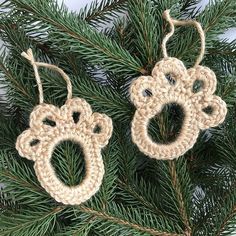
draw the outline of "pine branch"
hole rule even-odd
[[[61,212],[64,208],[57,207],[52,209],[50,210],[52,211],[43,211],[39,213],[37,211],[35,212],[25,210],[21,210],[21,214],[17,214],[17,213],[9,215],[10,216],[2,215],[0,216],[1,224],[0,222],[1,230],[1,235],[4,236],[12,235],[15,236],[36,235],[43,236],[48,233],[52,232],[54,227],[57,214]],[[14,218],[14,221],[12,221],[12,218]]]
[[[117,17],[119,13],[121,13],[124,11],[127,0],[104,0],[100,1],[94,0],[90,5],[86,5],[85,8],[81,9],[79,13],[79,17],[87,22],[92,25],[95,26],[106,23],[110,22],[113,17]]]
[[[13,14],[6,20],[2,20],[1,24],[2,26],[2,31],[0,35],[6,46],[9,51],[9,53],[14,60],[17,58],[20,61],[24,61],[22,57],[21,58],[21,53],[29,48],[32,48],[34,52],[40,60],[45,62],[57,64],[60,66],[65,65],[64,71],[69,72],[73,72],[74,75],[78,75],[82,68],[86,70],[88,66],[78,53],[68,52],[66,53],[59,50],[59,46],[49,40],[48,28],[43,25],[39,22],[33,22],[34,27],[30,26],[27,21],[26,23],[24,18],[17,19],[17,23],[14,15],[20,12],[18,12]]]
[[[150,70],[152,69],[157,60],[158,47],[159,47],[157,40],[160,38],[160,34],[158,26],[159,23],[155,20],[154,8],[150,1],[134,0],[130,0],[128,5],[129,7],[129,16],[131,23],[131,28],[134,32],[134,35],[136,39],[135,42],[137,49],[138,53],[143,60],[143,64],[147,64],[146,68]]]
[[[74,91],[74,96],[81,96],[87,99],[92,105],[94,104],[100,111],[104,112],[107,110],[110,114],[116,118],[130,119],[130,113],[132,109],[128,101],[121,97],[116,91],[111,89],[106,86],[105,89],[101,88],[98,83],[93,81],[83,72],[79,72],[77,68],[77,73],[79,73],[80,77],[72,78],[71,79],[73,83]],[[12,89],[9,94],[15,95],[15,92],[21,96],[20,104],[17,100],[17,104],[29,111],[31,111],[32,107],[37,103],[38,95],[37,87],[34,87],[35,83],[32,79],[33,75],[32,69],[26,60],[20,58],[24,64],[25,64],[26,68],[21,68],[21,74],[19,74],[19,63],[14,63],[14,61],[11,61],[12,66],[8,63],[9,68],[8,70],[2,62],[1,65],[4,73],[6,73],[8,85],[10,85]],[[53,103],[58,100],[60,105],[62,100],[61,95],[65,94],[66,88],[63,80],[59,80],[57,76],[49,72],[50,73],[42,73],[41,75],[43,79],[44,88],[44,92],[46,96],[46,100]],[[28,79],[26,80],[32,83],[26,85],[23,79]],[[47,96],[53,92],[55,96],[54,95],[53,101],[51,96]],[[32,101],[32,105],[30,107],[27,101]]]
[[[116,20],[111,28],[108,28],[104,29],[104,34],[108,37],[114,40],[119,43],[122,47],[128,50],[133,54],[137,53],[136,52],[133,46],[134,42],[134,36],[135,38],[133,27],[131,23],[127,17],[123,17]]]
[[[118,155],[119,165],[118,164],[119,172],[119,178],[117,181],[120,190],[118,193],[118,197],[121,201],[124,200],[126,205],[137,206],[141,206],[139,207],[145,208],[150,211],[157,215],[162,215],[160,216],[165,217],[165,212],[159,208],[158,204],[159,200],[158,186],[151,185],[151,183],[148,183],[143,179],[138,176],[137,175],[136,171],[138,167],[138,160],[141,156],[136,148],[132,144],[131,140],[129,138],[126,133],[122,132],[123,130],[118,126],[115,130],[115,135],[117,142],[117,146],[119,149]],[[167,218],[170,216],[166,216]]]
[[[192,200],[193,188],[190,179],[187,167],[186,159],[183,157],[177,160],[175,164],[168,162],[164,161],[156,162],[150,162],[150,165],[145,168],[150,179],[155,183],[157,182],[160,193],[159,201],[163,212],[170,216],[170,218],[177,222],[184,230],[187,235],[191,232],[192,225],[190,220],[192,213]]]
[[[215,235],[221,231],[223,232],[227,226],[235,223],[233,219],[231,223],[231,220],[234,214],[235,204],[236,206],[235,191],[236,181],[235,165],[236,167],[235,157],[234,152],[235,154],[235,131],[235,122],[234,117],[230,116],[224,126],[219,130],[215,131],[217,135],[214,141],[214,149],[216,157],[218,164],[213,166],[212,161],[208,164],[211,166],[205,166],[202,174],[204,175],[206,179],[209,179],[209,184],[204,178],[202,182],[195,183],[199,186],[202,186],[204,197],[200,196],[199,205],[196,206],[201,212],[204,208],[204,213],[196,213],[201,216],[199,220],[194,224],[194,231],[199,232],[204,231],[205,233],[210,232]],[[211,174],[206,175],[206,171]],[[217,193],[216,195],[211,193]]]
[[[88,101],[96,110],[109,114],[113,119],[117,119],[121,122],[125,121],[130,120],[133,113],[133,108],[129,102],[123,98],[122,98],[114,91],[106,87],[101,87],[92,81],[76,81],[77,85],[75,85],[75,90],[74,95],[77,96],[75,95],[81,96],[88,100]]]
[[[117,194],[121,197],[121,200],[124,200],[126,205],[129,206],[136,206],[137,208],[141,208],[146,209],[154,214],[158,216],[161,216],[167,220],[165,221],[174,222],[175,222],[175,218],[173,221],[172,217],[163,210],[160,205],[160,202],[158,201],[161,196],[159,193],[160,192],[158,186],[157,187],[150,183],[148,183],[143,179],[140,180],[136,179],[129,183],[125,183],[120,180],[118,180],[118,185],[122,192]]]
[[[85,173],[85,168],[84,158],[82,150],[78,144],[74,144],[73,142],[69,141],[65,141],[56,147],[53,153],[51,160],[51,162],[58,177],[62,182],[69,186],[74,186],[81,182],[84,177]]]
[[[117,205],[116,203],[111,201],[106,207],[100,207],[93,202],[91,202],[88,204],[77,206],[72,209],[67,207],[67,217],[71,218],[73,222],[69,227],[65,227],[61,233],[55,235],[77,235],[76,232],[84,232],[84,229],[88,234],[93,228],[97,232],[102,232],[101,236],[102,235],[108,235],[105,233],[110,232],[109,235],[112,236],[119,235],[120,232],[125,232],[129,235],[135,235],[140,236],[147,235],[145,236],[152,235],[183,236],[181,230],[178,226],[167,221],[160,217],[156,217],[148,212],[142,209],[138,210],[133,208],[125,208],[121,205]],[[169,229],[166,232],[165,229]]]
[[[8,56],[2,54],[0,64],[0,78],[7,90],[6,94],[7,100],[0,107],[0,111],[9,107],[0,117],[0,148],[5,151],[0,153],[0,179],[5,185],[0,194],[0,235],[24,236],[29,235],[65,236],[70,235],[93,236],[107,236],[130,235],[140,236],[157,235],[231,235],[236,223],[235,196],[236,170],[236,128],[235,117],[236,113],[235,52],[235,42],[219,41],[216,37],[229,27],[235,25],[236,19],[235,9],[236,5],[234,0],[212,1],[201,14],[196,6],[197,0],[103,0],[86,7],[78,14],[72,13],[57,4],[55,0],[8,0],[0,6],[1,17],[0,35],[9,51]],[[131,140],[130,125],[135,110],[128,100],[130,83],[137,75],[149,73],[155,62],[162,56],[159,46],[164,36],[169,30],[169,24],[163,20],[162,12],[171,7],[171,14],[175,19],[197,18],[206,30],[207,52],[204,63],[216,72],[218,80],[217,92],[228,104],[228,115],[224,124],[201,133],[194,148],[176,161],[158,161],[148,158],[138,150]],[[31,65],[19,56],[21,52],[29,47],[33,48],[37,59],[55,64],[64,69],[71,79],[73,86],[73,95],[86,99],[91,105],[94,111],[105,113],[113,119],[114,129],[113,136],[108,145],[102,152],[106,171],[101,188],[90,200],[79,206],[63,206],[48,195],[38,182],[35,175],[32,162],[18,156],[14,147],[16,137],[28,124],[29,113],[38,101],[38,93]],[[54,149],[52,161],[58,177],[68,185],[77,185],[83,177],[82,151],[72,145],[62,145]],[[166,106],[160,114],[149,122],[148,133],[155,142],[162,143],[173,142],[179,133],[184,117],[171,106]],[[198,53],[199,39],[195,29],[178,27],[174,36],[168,44],[168,51],[173,55],[186,61],[188,66],[192,65]],[[65,82],[55,73],[44,69],[39,71],[42,79],[46,102],[61,106],[66,99],[66,91]],[[101,31],[98,26],[107,22],[113,22],[113,28]],[[119,14],[129,9],[129,17],[119,18]],[[17,109],[21,110],[17,117]]]
[[[221,34],[225,31],[226,25],[229,26],[229,24],[232,20],[232,8],[235,8],[233,0],[226,1],[228,0],[221,1],[217,1],[213,2],[210,2],[206,8],[195,18],[201,23],[206,34],[207,48],[209,47],[209,43],[216,37]],[[187,66],[192,66],[197,56],[196,56],[199,52],[198,48],[199,48],[200,39],[198,34],[195,29],[189,28],[183,28],[181,27],[176,30],[176,34],[172,38],[168,44],[166,48],[172,48],[171,55],[172,55],[187,62]],[[184,38],[188,38],[188,40],[184,40]]]
[[[152,197],[157,195],[155,186],[146,187],[146,188],[139,183],[142,181],[137,179],[135,171],[137,169],[137,165],[136,161],[137,157],[137,153],[129,143],[123,138],[118,138],[119,142],[119,150],[120,148],[119,157],[120,162],[119,167],[120,171],[119,172],[120,176],[117,182],[120,189],[120,193],[118,193],[118,197],[124,200],[127,206],[128,204],[135,206],[139,205],[145,208],[158,215],[164,215],[163,213],[152,200],[155,200],[150,197],[150,190],[153,194]],[[148,194],[149,198],[146,198]]]
[[[226,42],[226,40],[220,42],[218,41],[215,42],[214,48],[208,49],[208,54],[215,56],[230,56],[231,60],[232,59],[236,56],[236,40],[233,41],[229,43]]]
[[[15,151],[15,140],[18,133],[18,127],[16,127],[15,120],[12,118],[16,118],[14,116],[15,114],[8,110],[10,109],[7,108],[6,107],[0,116],[0,149],[3,151]],[[17,117],[18,126],[20,123],[20,117]],[[3,114],[5,113],[6,115]]]
[[[152,235],[161,236],[182,236],[183,234],[170,233],[157,230],[157,229],[150,228],[122,219],[109,214],[88,208],[84,206],[79,207],[79,209],[83,212],[94,215],[95,216],[102,219],[113,223],[118,224],[122,226],[132,228],[138,231]]]
[[[235,229],[235,224],[236,220],[235,219],[232,223],[231,221],[236,215],[236,205],[235,205],[232,210],[226,217],[226,218],[221,224],[219,228],[218,232],[216,232],[216,236],[218,236],[229,235],[230,231],[234,231]],[[231,230],[226,228],[231,226],[230,225],[232,226]],[[224,233],[226,230],[226,234]]]
[[[31,13],[34,20],[38,20],[43,22],[49,26],[51,33],[51,40],[62,46],[65,51],[69,51],[73,47],[74,52],[80,53],[87,60],[96,65],[99,65],[106,69],[115,72],[121,72],[130,74],[145,73],[138,58],[136,57],[132,57],[128,51],[122,48],[116,43],[112,41],[100,33],[93,30],[85,23],[77,19],[76,16],[66,10],[61,8],[55,2],[47,2],[40,0],[29,1],[27,0],[10,0],[16,6],[17,10],[29,13]]]
[[[206,65],[211,67],[215,72],[216,73],[218,78],[220,78],[219,81],[223,86],[228,83],[230,83],[231,77],[235,76],[235,71],[236,67],[234,61],[235,63],[236,53],[236,41],[229,42],[225,39],[226,40],[218,41],[213,41],[212,44],[211,48],[208,49],[208,54],[205,60]],[[222,78],[223,76],[228,77],[226,78]],[[214,61],[214,64],[212,64],[212,61]],[[226,96],[224,97],[227,97],[227,93]]]
[[[30,81],[31,77],[28,78],[30,78],[28,84],[25,83],[26,74],[25,73],[26,71],[24,67],[21,67],[21,71],[19,71],[19,67],[20,63],[17,63],[17,60],[12,59],[12,60],[8,62],[8,68],[2,64],[0,63],[0,69],[2,69],[5,75],[5,79],[4,83],[8,86],[7,94],[9,103],[15,106],[16,105],[17,105],[28,108],[26,110],[30,109],[31,110],[33,106],[36,102],[35,103],[36,97],[36,90],[32,84],[32,80]],[[29,106],[29,103],[31,103],[31,106]]]
[[[189,221],[189,217],[187,212],[186,207],[185,199],[182,192],[181,187],[176,169],[177,168],[176,165],[175,161],[170,161],[168,162],[170,173],[170,174],[172,181],[172,185],[176,193],[177,199],[179,206],[179,210],[180,214],[185,226],[185,234],[186,236],[190,236],[192,235],[191,224]]]
[[[43,204],[41,205],[47,205],[51,201],[48,196],[48,195],[40,185],[36,179],[35,174],[33,174],[33,169],[31,164],[31,166],[20,160],[15,156],[13,154],[1,151],[0,156],[1,156],[0,163],[0,177],[1,181],[7,186],[4,188],[4,192],[11,194],[13,194],[16,200],[19,205],[26,205],[30,204],[31,206]]]
[[[72,82],[73,88],[73,96],[77,96],[86,99],[89,104],[92,105],[93,109],[100,112],[109,114],[109,116],[116,120],[119,120],[119,122],[130,120],[133,112],[133,108],[127,99],[121,97],[116,91],[112,89],[107,86],[102,86],[98,83],[92,80],[85,74],[80,74],[79,78],[70,76]],[[62,105],[66,98],[66,88],[63,80],[58,78],[54,73],[47,72],[42,74],[44,79],[44,93],[47,95],[45,100],[54,104],[58,104]],[[53,99],[50,95],[52,91],[54,95]]]
[[[13,199],[11,199],[10,195],[4,192],[3,190],[4,186],[3,186],[1,187],[0,188],[0,214],[4,214],[7,210],[7,212],[11,212],[12,211],[13,213],[17,211],[18,210],[18,206],[17,205]],[[1,233],[1,228],[0,231]]]
[[[96,201],[99,201],[102,209],[106,208],[109,203],[110,202],[114,200],[116,196],[117,184],[116,182],[118,177],[117,175],[118,169],[118,154],[117,141],[113,138],[112,138],[109,143],[108,145],[103,152],[103,157],[105,169],[105,173],[103,181],[103,185],[101,187],[97,196],[98,200]]]
[[[222,28],[222,26],[225,26],[225,21],[229,21],[227,22],[230,23],[232,22],[228,20],[235,20],[235,17],[233,13],[232,15],[232,7],[234,10],[235,6],[235,5],[233,0],[228,0],[230,1],[225,0],[221,1],[217,0],[215,3],[211,2],[209,3],[199,17],[201,20],[206,22],[204,29],[205,33],[215,29],[215,33],[220,34],[218,33],[222,33],[228,28]],[[232,26],[229,24],[227,24],[227,27],[229,28]],[[210,14],[205,14],[208,13]]]
[[[236,200],[235,198],[236,194],[235,189],[236,181],[234,181],[234,182],[228,191],[218,200],[214,206],[215,208],[210,210],[209,214],[206,215],[206,219],[203,223],[205,224],[209,222],[213,223],[214,228],[213,230],[211,225],[211,229],[213,233],[214,232],[216,236],[225,235],[222,233],[228,230],[226,229],[230,229],[230,226],[235,226],[235,219],[233,219],[236,215]]]
[[[76,216],[79,218],[77,222],[71,226],[67,226],[61,229],[60,230],[60,231],[55,233],[55,236],[69,236],[67,235],[76,236],[89,236],[92,229],[92,228],[96,222],[97,221],[98,221],[96,217],[86,214],[84,214],[80,217]],[[65,213],[71,214],[71,210],[69,209],[64,211],[66,212]],[[70,217],[74,217],[73,213]]]
[[[13,87],[23,95],[29,99],[30,97],[31,99],[31,97],[26,90],[26,88],[16,80],[16,76],[12,73],[12,71],[7,68],[5,63],[4,60],[5,60],[1,55],[0,58],[0,69],[5,76],[6,80],[7,81],[12,84]]]
[[[182,0],[180,1],[181,7],[181,11],[183,11],[185,16],[185,14],[191,15],[199,13],[198,12],[197,6],[195,6],[201,2],[201,0]]]

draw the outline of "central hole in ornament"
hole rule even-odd
[[[68,140],[69,141],[64,141],[58,144],[55,148],[52,155],[51,162],[51,163],[58,178],[66,185],[71,186],[75,186],[81,183],[83,179],[85,176],[85,161],[84,157],[83,150],[79,143],[76,143],[72,141]]]
[[[179,105],[175,103],[168,103],[163,106],[162,111],[155,116],[149,121],[148,132],[149,135],[154,142],[164,144],[169,144],[175,141],[180,133],[183,123],[185,117],[184,116],[184,112],[183,108]]]

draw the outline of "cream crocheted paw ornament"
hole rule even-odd
[[[152,73],[152,76],[143,76],[139,78],[132,83],[130,91],[131,95],[131,99],[137,108],[132,123],[132,138],[142,152],[153,158],[160,159],[173,159],[182,155],[194,145],[198,136],[200,129],[206,129],[217,125],[224,121],[227,111],[225,102],[220,97],[213,95],[216,88],[216,78],[214,72],[208,68],[201,66],[187,70],[186,69],[181,61],[175,58],[167,58],[157,63]],[[163,105],[174,103],[178,104],[183,108],[184,114],[184,118],[181,131],[179,135],[175,141],[169,144],[160,144],[153,142],[151,138],[148,135],[148,126],[150,119],[162,111]],[[193,85],[196,80],[203,81],[203,86],[202,90],[196,93],[193,92]],[[175,81],[175,83],[170,83],[166,77],[166,75],[170,75]],[[145,91],[151,91],[151,96],[145,96]],[[206,113],[205,109],[211,107],[211,113]]]
[[[17,139],[16,148],[21,156],[34,161],[34,168],[38,179],[43,188],[57,201],[66,204],[77,205],[83,203],[94,195],[99,189],[102,183],[104,172],[104,166],[101,154],[101,149],[107,144],[112,132],[112,120],[104,114],[96,113],[92,113],[91,107],[84,99],[76,98],[68,98],[65,105],[60,108],[49,104],[42,103],[36,106],[30,116],[30,128],[22,133]],[[79,185],[75,186],[67,186],[62,182],[57,177],[50,160],[56,146],[61,142],[66,140],[70,140],[81,145],[84,153],[86,166],[86,173],[85,177]],[[73,118],[75,113],[79,114],[79,120]],[[99,133],[95,130],[99,126]]]
[[[30,116],[30,129],[26,130],[18,137],[16,145],[19,154],[27,159],[35,161],[34,167],[37,177],[43,188],[57,201],[66,204],[79,204],[87,200],[98,191],[103,179],[104,171],[104,166],[101,154],[101,148],[107,144],[112,132],[112,122],[110,118],[103,114],[93,113],[89,105],[85,100],[78,98],[67,100],[66,104],[60,109],[52,105],[44,104],[36,106]],[[54,149],[58,144],[65,140],[71,140],[81,145],[84,151],[86,166],[86,175],[81,184],[71,187],[67,186],[58,179],[50,161]],[[79,121],[76,124],[73,117],[73,112],[80,113]],[[94,133],[96,125],[100,128],[100,133]],[[45,119],[46,120],[54,121],[49,124],[44,124]],[[50,124],[56,124],[52,126]]]
[[[171,32],[164,38],[162,46],[164,59],[156,64],[152,72],[152,76],[144,76],[140,77],[132,83],[130,88],[131,100],[137,108],[132,123],[131,131],[133,141],[143,153],[152,158],[163,160],[172,160],[182,155],[192,147],[196,141],[200,130],[216,126],[224,121],[227,111],[226,104],[220,97],[213,95],[216,89],[217,80],[213,71],[208,68],[199,65],[204,55],[205,43],[204,33],[199,23],[192,21],[177,21],[170,18],[169,11],[165,11],[164,16],[169,22],[171,26]],[[171,37],[174,32],[174,25],[184,25],[187,24],[192,24],[196,26],[201,36],[202,46],[200,55],[194,67],[187,70],[181,61],[176,58],[168,57],[166,50],[166,42]],[[181,106],[184,113],[184,117],[181,130],[177,138],[173,142],[166,144],[155,143],[148,134],[148,127],[150,119],[159,114],[165,105],[170,103],[174,103]],[[200,81],[203,85],[199,92],[195,92],[193,88],[196,81]],[[169,76],[173,79],[175,83],[170,83]],[[145,91],[151,91],[148,97]]]

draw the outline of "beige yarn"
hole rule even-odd
[[[166,51],[165,47],[167,40],[164,38],[163,48],[164,46],[164,59],[156,64],[152,72],[152,76],[141,76],[131,84],[130,92],[132,101],[137,109],[133,118],[131,131],[133,141],[141,151],[152,158],[163,160],[169,160],[177,158],[182,155],[192,147],[196,141],[200,130],[216,126],[224,121],[227,111],[226,104],[220,97],[213,95],[216,89],[217,80],[213,71],[206,67],[198,65],[202,59],[203,55],[200,55],[194,67],[187,70],[182,62],[176,58],[168,57]],[[159,144],[152,141],[148,134],[148,127],[150,119],[161,112],[164,104],[175,103],[180,105],[183,109],[185,115],[180,133],[174,142],[167,144]],[[173,34],[173,25],[177,23],[184,26],[185,22],[181,23],[170,18],[169,11],[166,11],[163,16],[168,19],[172,26],[171,34],[167,35],[167,39]],[[193,86],[195,81],[202,81],[203,87],[200,92],[193,93]],[[166,77],[168,74],[175,80],[175,84],[170,84]],[[209,115],[203,110],[208,107],[212,107],[212,111]],[[150,97],[145,94],[147,90],[151,92]],[[191,24],[198,25],[198,29],[200,24],[191,21]],[[205,39],[204,34],[200,38]],[[198,31],[203,32],[203,30]]]
[[[72,87],[71,82],[67,74],[61,69],[54,65],[40,62],[35,62],[33,55],[32,49],[28,49],[26,54],[24,51],[21,55],[27,59],[29,60],[33,67],[35,73],[35,77],[37,82],[39,94],[39,98],[40,104],[43,103],[44,99],[43,94],[43,90],[41,80],[38,71],[38,67],[45,67],[56,71],[60,73],[63,78],[66,82],[67,84],[67,88],[68,92],[67,99],[71,99],[72,97]]]
[[[84,99],[76,98],[70,98],[72,95],[71,85],[68,76],[60,69],[55,66],[37,62],[34,62],[32,51],[30,49],[27,54],[22,55],[29,59],[37,72],[37,66],[45,66],[49,68],[54,69],[61,73],[68,83],[68,99],[65,104],[60,108],[56,107],[52,105],[43,103],[43,92],[41,82],[39,76],[36,76],[39,87],[41,99],[41,104],[35,107],[30,116],[30,128],[22,133],[17,139],[16,148],[21,156],[31,160],[35,161],[34,167],[37,177],[43,188],[57,201],[66,204],[76,205],[86,201],[94,195],[99,190],[104,174],[104,166],[101,154],[101,148],[107,145],[109,139],[112,133],[112,120],[104,114],[96,113],[92,113],[91,107]],[[70,140],[81,145],[83,149],[86,163],[86,175],[82,182],[76,186],[67,186],[57,178],[56,174],[51,164],[50,160],[55,147],[61,142],[66,140]],[[73,115],[74,111],[80,114],[78,123],[73,120]],[[45,119],[49,119],[55,122],[55,126],[44,123]],[[95,129],[98,125],[100,132],[96,133]]]
[[[201,50],[199,55],[194,66],[198,66],[201,62],[204,56],[205,52],[205,34],[202,28],[200,23],[196,21],[192,20],[186,20],[188,21],[180,20],[182,21],[176,20],[171,18],[170,14],[170,10],[166,10],[163,14],[163,18],[167,20],[169,22],[171,30],[165,37],[163,40],[162,45],[162,49],[164,58],[167,58],[168,56],[166,46],[167,42],[174,33],[175,29],[175,25],[178,26],[182,26],[191,25],[195,26],[199,34],[201,42]]]

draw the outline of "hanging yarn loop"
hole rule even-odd
[[[205,34],[200,23],[194,20],[176,20],[170,17],[170,10],[166,10],[165,12],[164,10],[163,17],[164,19],[169,22],[170,26],[170,31],[164,38],[162,44],[162,50],[164,58],[167,58],[168,56],[167,50],[166,47],[167,41],[171,38],[174,33],[175,29],[175,26],[182,26],[193,25],[197,30],[199,34],[201,42],[201,48],[200,53],[195,63],[194,67],[196,67],[200,64],[203,59],[205,52]]]
[[[67,84],[67,89],[68,93],[67,95],[67,99],[71,99],[72,97],[72,87],[70,79],[66,73],[63,70],[56,66],[51,64],[40,62],[36,62],[34,57],[33,54],[32,49],[28,49],[27,52],[22,52],[22,54],[21,55],[31,62],[30,63],[33,67],[37,84],[38,85],[39,97],[39,102],[41,105],[44,101],[43,89],[41,80],[39,75],[38,68],[39,67],[43,67],[48,68],[52,70],[56,71],[61,74],[61,75],[66,82]]]

